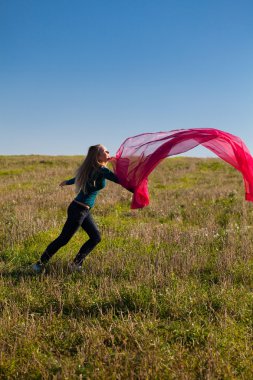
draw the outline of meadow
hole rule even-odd
[[[142,210],[130,210],[131,193],[108,180],[107,186],[99,195],[92,213],[102,233],[102,241],[84,262],[84,273],[70,273],[67,266],[87,237],[81,229],[53,258],[44,273],[40,275],[32,274],[31,267],[46,247],[59,233],[65,221],[67,208],[74,196],[74,186],[59,188],[60,181],[72,177],[83,157],[30,156],[0,156],[0,201],[1,205],[0,230],[0,379],[187,379],[253,379],[253,204],[244,200],[244,185],[240,173],[219,159],[174,157],[163,161],[149,177],[150,205]]]

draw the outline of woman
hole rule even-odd
[[[100,232],[91,215],[89,210],[93,207],[97,195],[100,190],[106,186],[105,178],[119,184],[118,179],[113,172],[105,167],[110,158],[109,151],[103,146],[99,144],[90,147],[87,155],[83,162],[76,172],[76,177],[59,183],[61,187],[75,183],[77,195],[68,208],[68,216],[61,233],[54,241],[50,243],[42,255],[39,261],[32,266],[33,270],[37,273],[41,272],[46,264],[51,258],[62,246],[66,245],[71,238],[76,232],[80,226],[85,230],[90,238],[83,244],[71,265],[71,269],[80,271],[82,268],[82,263],[85,258],[101,240]]]

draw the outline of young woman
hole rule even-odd
[[[52,242],[48,246],[40,258],[40,260],[32,266],[33,270],[37,273],[41,272],[46,264],[51,258],[62,246],[66,245],[71,238],[77,231],[80,225],[88,235],[89,239],[83,244],[71,265],[71,270],[81,270],[83,261],[85,258],[101,240],[100,232],[91,215],[89,210],[93,207],[97,195],[100,190],[105,187],[106,179],[119,183],[118,179],[113,172],[105,167],[110,157],[108,150],[103,146],[99,144],[90,147],[87,155],[83,162],[76,172],[76,177],[62,182],[61,181],[60,186],[71,185],[75,183],[77,195],[68,208],[68,217],[59,236]]]

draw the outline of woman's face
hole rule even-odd
[[[101,147],[98,155],[98,161],[101,162],[105,162],[109,161],[110,157],[109,150],[108,152],[107,148],[103,147]]]

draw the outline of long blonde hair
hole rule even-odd
[[[87,182],[93,178],[94,178],[94,186],[95,184],[95,174],[101,166],[107,165],[105,164],[107,163],[102,163],[98,161],[98,156],[101,150],[102,148],[103,150],[103,145],[99,144],[96,145],[90,146],[87,155],[82,163],[76,172],[75,181],[76,192],[78,193],[81,189],[82,189],[85,193],[86,189]]]

